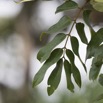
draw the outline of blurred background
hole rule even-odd
[[[80,67],[80,72],[81,72],[82,76],[83,84],[82,88],[80,90],[76,85],[75,93],[72,93],[66,89],[66,85],[65,78],[64,74],[62,74],[62,79],[59,87],[52,96],[48,96],[46,90],[46,86],[47,86],[46,82],[48,75],[52,71],[48,71],[43,82],[38,86],[36,88],[32,88],[32,81],[35,74],[41,66],[39,62],[36,58],[37,53],[41,47],[47,43],[48,41],[52,39],[55,34],[51,36],[45,36],[41,42],[39,39],[42,32],[47,30],[50,26],[56,23],[64,14],[69,15],[73,17],[78,10],[72,10],[73,13],[69,12],[55,14],[56,7],[62,3],[62,0],[46,1],[42,1],[36,0],[32,2],[28,2],[20,4],[16,4],[13,0],[0,0],[0,103],[92,103],[99,94],[103,93],[103,87],[98,84],[97,82],[93,82],[88,80],[88,76],[89,75],[85,74],[84,70],[81,70],[83,68],[81,64],[79,62],[77,58],[76,59],[76,65]],[[98,24],[102,25],[103,17],[99,16],[101,18],[97,19],[97,13],[93,13],[93,25]],[[80,44],[80,53],[83,60],[84,62],[85,58],[85,52],[84,52],[86,49],[84,44]],[[86,64],[88,69],[89,69],[91,64],[91,60],[88,60]],[[86,32],[88,32],[88,38],[90,38],[90,34],[87,26],[86,28],[85,26]],[[79,1],[81,6],[84,1],[85,0],[77,0],[78,3]],[[73,30],[72,34],[78,37],[76,33],[76,30]],[[94,26],[95,29],[98,30],[99,26]],[[64,32],[69,32],[69,27],[68,29],[64,30]],[[78,21],[79,21],[83,22],[81,18],[80,17]],[[95,103],[103,103],[102,99],[101,101]],[[59,45],[62,46],[63,44]]]

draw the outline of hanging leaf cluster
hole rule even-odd
[[[80,46],[79,48],[79,44],[80,42],[84,44],[87,46],[86,53],[86,60],[92,58],[93,58],[92,63],[89,74],[89,79],[92,80],[96,80],[100,72],[103,62],[103,43],[102,45],[103,39],[103,28],[101,28],[96,32],[92,26],[91,27],[90,19],[89,19],[92,12],[93,11],[89,9],[85,9],[86,5],[91,3],[95,9],[96,9],[99,11],[103,11],[103,9],[102,7],[100,8],[97,6],[103,3],[102,0],[87,0],[81,8],[75,1],[70,0],[66,0],[56,9],[55,13],[64,12],[64,11],[68,11],[68,12],[73,9],[78,9],[78,11],[74,18],[74,20],[68,16],[66,15],[65,15],[56,23],[47,30],[46,34],[53,34],[57,33],[53,40],[51,40],[48,44],[41,48],[37,55],[37,59],[43,64],[39,70],[34,77],[33,82],[33,87],[34,87],[41,83],[43,80],[47,71],[51,66],[55,64],[55,66],[53,70],[48,78],[47,85],[47,89],[48,95],[52,95],[58,87],[62,76],[62,71],[64,68],[67,84],[67,89],[72,92],[74,92],[74,87],[75,89],[74,83],[75,82],[78,86],[79,87],[81,88],[82,84],[82,78],[79,70],[82,69],[76,66],[75,57],[77,56],[81,63],[83,67],[85,72],[87,73],[87,69],[85,63],[80,56],[79,52]],[[86,31],[85,30],[85,25],[87,25],[89,29],[91,34],[91,38],[90,41],[88,40],[87,35],[88,35]],[[71,32],[73,29],[74,28],[75,28],[79,37],[79,39],[71,34]],[[81,14],[85,23],[85,24],[81,22],[77,22],[77,20]],[[70,29],[69,33],[67,34],[63,33],[62,30],[66,28],[69,27]],[[100,84],[103,85],[103,74],[100,74],[99,79]],[[58,45],[65,40],[64,46],[59,48],[57,48]],[[71,44],[72,49],[68,49],[69,46],[68,41],[70,41],[70,46]],[[94,2],[100,4],[94,4]],[[73,81],[74,78],[74,82]]]

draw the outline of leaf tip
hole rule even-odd
[[[54,93],[55,89],[53,87],[49,86],[48,85],[47,90],[48,96],[50,96]]]

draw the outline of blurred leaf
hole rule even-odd
[[[103,44],[101,44],[96,50],[94,56],[94,57],[98,56],[103,57]]]
[[[88,44],[88,41],[85,34],[84,28],[84,24],[82,23],[77,23],[76,25],[76,29],[80,38],[83,43]]]
[[[81,59],[79,53],[79,43],[77,38],[73,36],[71,38],[71,43],[73,51],[78,57],[86,72],[87,72],[86,66],[85,65]]]
[[[20,3],[25,2],[34,1],[32,0],[23,0],[17,1],[15,0],[15,2],[19,4]]]
[[[95,80],[98,76],[103,63],[103,45],[102,45],[98,47],[95,53],[94,58],[92,62],[92,65],[90,69],[89,76],[90,79]]]
[[[92,11],[90,10],[84,10],[83,13],[83,18],[85,22],[89,27],[91,32],[91,36],[94,36],[95,34],[95,32],[92,27],[90,23],[90,22],[89,18]]]
[[[102,62],[103,56],[102,58],[98,56],[94,58],[92,62],[92,65],[90,69],[89,76],[90,81],[91,79],[94,80],[98,77],[102,64]]]
[[[67,84],[67,88],[72,92],[74,92],[74,86],[71,79],[71,75],[72,73],[71,69],[71,65],[66,59],[64,62],[64,67],[66,76]]]
[[[48,34],[52,34],[60,31],[61,30],[62,30],[68,26],[68,24],[69,26],[71,22],[72,22],[70,18],[67,16],[63,16],[58,22],[49,28],[47,32]]]
[[[97,78],[101,68],[102,64],[97,66],[95,64],[95,59],[93,59],[92,66],[90,69],[89,76],[90,81],[91,80],[95,80]]]
[[[81,78],[80,73],[74,62],[74,55],[72,51],[68,49],[66,50],[66,54],[69,59],[71,63],[71,68],[73,75],[75,81],[80,88],[81,86]]]
[[[67,1],[63,3],[63,4],[58,7],[57,8],[56,12],[55,13],[61,12],[67,10],[78,8],[78,4],[76,2],[69,0],[71,1]]]
[[[86,59],[92,58],[90,57],[94,56],[95,53],[98,47],[103,41],[103,28],[102,28],[100,29],[99,29],[96,33],[91,39],[87,47],[87,50]]]
[[[99,78],[99,82],[103,87],[103,74],[100,74]],[[103,98],[102,97],[102,99],[103,99]]]
[[[33,81],[33,87],[37,85],[41,82],[42,82],[43,79],[48,68],[58,61],[62,55],[63,54],[63,50],[59,48],[58,48],[54,50],[53,50],[50,56],[45,62],[38,72],[36,74]]]
[[[94,9],[100,12],[103,12],[103,0],[91,0],[90,2]]]
[[[49,96],[53,94],[53,93],[57,88],[60,82],[61,78],[62,68],[63,64],[63,60],[61,58],[57,63],[56,67],[54,69],[50,75],[48,81],[48,85],[47,89],[48,93]]]
[[[40,50],[37,55],[37,59],[41,62],[46,61],[44,60],[48,59],[48,57],[49,57],[51,52],[54,47],[55,47],[60,43],[66,38],[66,35],[62,33],[60,33],[56,35],[52,41],[47,44],[47,45],[40,49]]]

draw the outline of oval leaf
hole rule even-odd
[[[69,39],[71,39],[71,45],[74,53],[79,57],[79,51],[78,53],[79,49],[79,43],[77,38],[73,36]]]
[[[63,16],[58,22],[48,29],[47,33],[50,34],[52,34],[60,31],[64,29],[69,25],[70,25],[71,21],[71,19],[67,16]]]
[[[63,4],[58,7],[57,8],[56,12],[55,13],[61,12],[67,10],[78,8],[78,4],[76,2],[69,0],[71,1],[67,1],[63,3]]]
[[[76,29],[79,36],[81,40],[84,44],[88,44],[88,41],[85,34],[84,28],[84,24],[82,23],[77,23],[76,25]]]
[[[53,93],[57,88],[60,82],[61,78],[62,69],[63,61],[61,58],[57,63],[56,67],[54,69],[48,79],[48,88],[47,86],[48,95],[54,94]]]
[[[66,54],[72,64],[74,64],[74,59],[75,59],[74,55],[72,51],[68,49],[66,49]]]
[[[81,86],[81,78],[80,73],[74,62],[74,58],[75,60],[73,52],[71,50],[67,49],[66,52],[66,54],[69,59],[71,63],[71,68],[73,75],[75,81],[80,88]]]
[[[41,82],[42,82],[43,79],[48,68],[58,61],[62,55],[63,54],[63,50],[59,48],[58,48],[53,51],[52,52],[50,56],[45,62],[38,72],[36,74],[33,81],[33,87],[37,85]]]
[[[41,62],[46,61],[44,60],[48,59],[48,57],[49,57],[51,52],[54,47],[55,47],[60,43],[66,38],[66,35],[62,33],[60,33],[56,35],[54,39],[45,46],[42,48],[40,50],[37,55],[37,59]]]
[[[66,60],[65,59],[64,64],[65,73],[66,75],[67,87],[71,92],[74,92],[74,86],[71,79],[71,75],[72,73],[71,68],[71,64]]]

